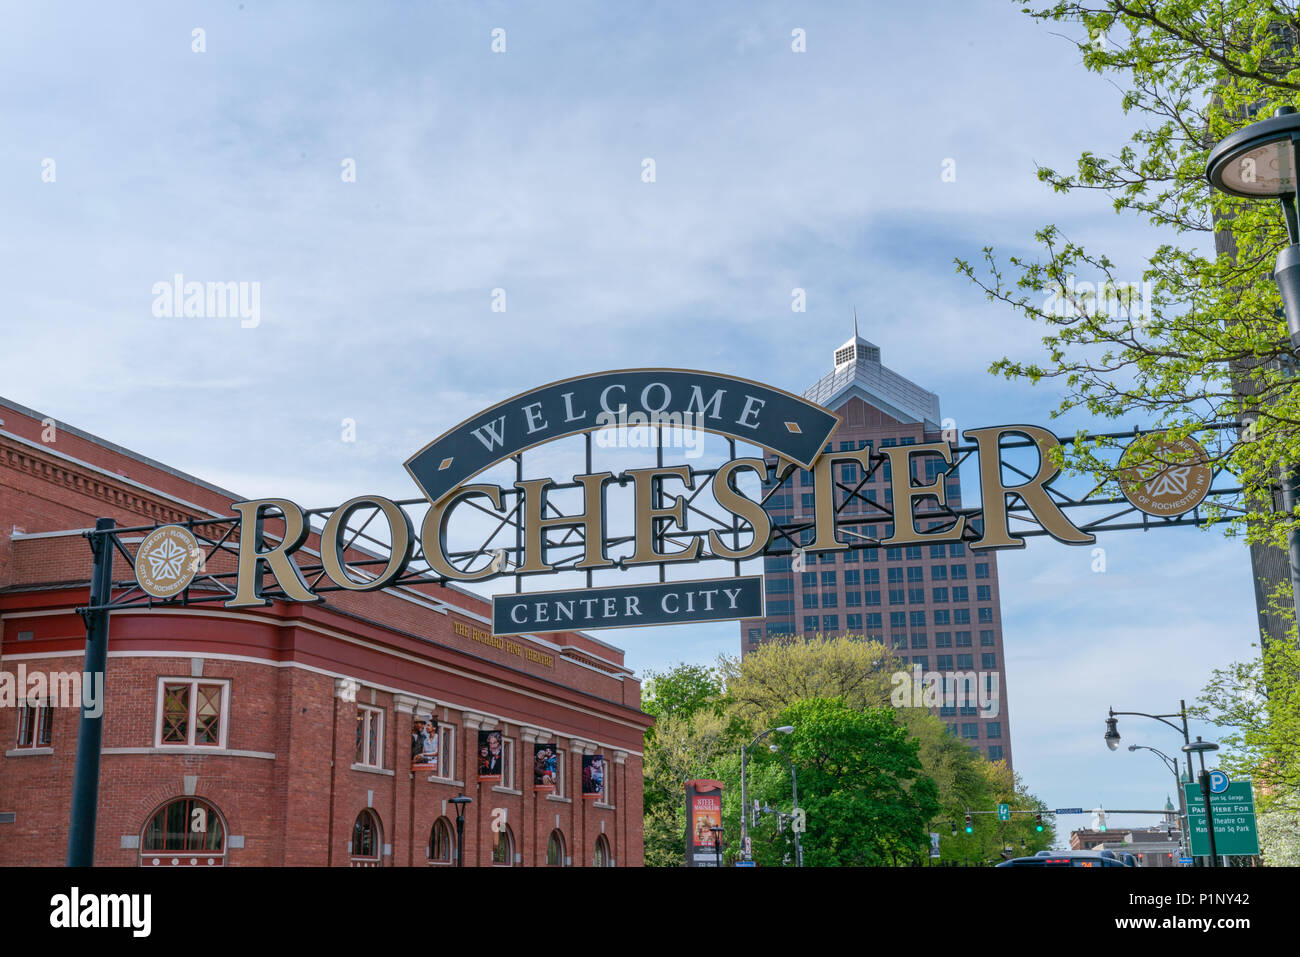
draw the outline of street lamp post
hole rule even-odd
[[[457,867],[463,867],[464,810],[464,806],[472,803],[473,799],[462,793],[448,800],[456,807],[457,847]]]
[[[750,812],[747,796],[747,767],[749,750],[766,736],[775,732],[789,734],[794,731],[793,726],[788,725],[766,730],[757,735],[750,743],[742,749],[741,782],[741,854],[743,859],[747,861],[751,859],[748,838],[748,820]]]
[[[797,821],[799,811],[797,785],[797,776],[794,764],[776,743],[769,745],[769,750],[780,755],[787,764],[790,770],[792,782],[792,812]],[[795,867],[802,867],[801,831],[793,829],[795,848]]]
[[[1300,216],[1297,209],[1297,147],[1300,143],[1300,116],[1293,107],[1283,106],[1271,118],[1255,122],[1223,139],[1211,151],[1207,160],[1206,177],[1212,187],[1233,196],[1252,199],[1278,199],[1286,221],[1289,244],[1278,255],[1274,275],[1283,302],[1292,352],[1300,352]],[[1294,522],[1288,533],[1288,551],[1294,608],[1300,620],[1300,528]],[[1289,465],[1283,469],[1282,506],[1287,515],[1293,518],[1300,501],[1300,467]]]
[[[723,827],[716,825],[709,828],[713,835],[714,839],[715,858],[717,867],[722,868],[722,841]]]
[[[1121,741],[1121,737],[1117,728],[1119,716],[1141,716],[1158,720],[1182,734],[1185,746],[1190,742],[1185,700],[1180,700],[1180,711],[1176,713],[1155,715],[1138,712],[1115,712],[1113,708],[1109,710],[1104,738],[1109,749],[1113,751],[1117,750]],[[1194,777],[1194,771],[1190,754],[1187,755],[1189,781]],[[1172,723],[1168,718],[1179,718],[1181,722],[1181,727]]]
[[[1208,835],[1211,867],[1219,867],[1220,863],[1217,854],[1217,849],[1211,803],[1210,775],[1205,768],[1204,752],[1218,750],[1218,745],[1210,742],[1204,742],[1199,735],[1196,742],[1185,745],[1182,749],[1189,755],[1189,763],[1193,752],[1198,753],[1201,769],[1199,775],[1199,782],[1205,807],[1206,821]],[[1190,821],[1189,823],[1189,840],[1190,838]]]
[[[1177,760],[1152,747],[1134,744],[1128,746],[1128,751],[1147,750],[1155,754],[1174,775],[1176,783],[1176,791],[1179,795],[1179,809],[1180,830],[1182,834],[1182,846],[1190,854],[1190,833],[1185,798],[1182,785],[1183,781]]]

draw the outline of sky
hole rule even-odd
[[[1055,194],[1035,177],[1036,165],[1070,170],[1081,151],[1116,152],[1138,120],[1122,115],[1120,89],[1084,69],[1064,27],[1038,24],[1002,0],[876,5],[749,3],[249,3],[45,3],[10,7],[0,39],[0,280],[0,395],[247,496],[283,495],[310,506],[332,505],[363,492],[415,497],[401,463],[435,436],[500,399],[556,379],[607,369],[657,365],[715,370],[801,393],[830,368],[832,350],[851,335],[852,311],[888,366],[935,392],[960,429],[1019,420],[1052,426],[1053,388],[995,380],[986,370],[997,357],[1037,357],[1038,331],[957,273],[953,260],[1032,253],[1034,231],[1049,222],[1118,263],[1121,278],[1139,279],[1143,254],[1173,238],[1114,212],[1105,197]],[[1101,741],[1106,709],[1166,713],[1195,698],[1213,669],[1251,656],[1256,629],[1247,549],[1213,529],[1109,533],[1103,573],[1089,551],[1041,539],[999,556],[1012,750],[1018,773],[1049,806],[1161,808],[1174,783],[1151,753],[1108,752]],[[729,624],[605,633],[637,672],[739,653],[739,627]],[[166,315],[155,286],[183,280],[258,284],[257,314],[237,317]],[[1156,721],[1122,719],[1125,741],[1177,752],[1179,736]],[[1073,415],[1054,424],[1059,433],[1132,426]],[[791,312],[794,289],[805,291],[807,312]]]

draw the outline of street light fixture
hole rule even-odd
[[[1289,243],[1278,255],[1274,275],[1283,302],[1292,352],[1300,351],[1300,213],[1297,209],[1297,146],[1300,142],[1300,116],[1292,106],[1282,106],[1272,118],[1258,121],[1226,137],[1211,150],[1207,161],[1206,176],[1211,186],[1231,195],[1251,199],[1279,199],[1285,217]],[[1288,552],[1294,606],[1300,617],[1300,528],[1293,524],[1288,534]],[[1300,502],[1300,471],[1293,463],[1283,467],[1282,510],[1292,516]],[[1289,365],[1289,375],[1295,375],[1294,359]],[[1288,371],[1288,363],[1282,360],[1283,369]]]
[[[1230,195],[1253,199],[1279,199],[1286,219],[1290,244],[1279,253],[1274,276],[1283,299],[1292,347],[1300,350],[1300,244],[1300,227],[1297,216],[1297,146],[1300,142],[1300,115],[1290,106],[1280,108],[1274,117],[1256,122],[1228,136],[1212,149],[1207,162],[1206,177],[1212,186]]]
[[[1106,721],[1106,730],[1104,738],[1108,748],[1112,751],[1116,751],[1121,741],[1121,737],[1117,729],[1117,718],[1113,716],[1113,711],[1111,716]]]
[[[1185,800],[1185,796],[1182,785],[1184,779],[1180,773],[1177,759],[1169,756],[1156,748],[1134,744],[1128,746],[1128,751],[1133,752],[1140,750],[1148,750],[1157,756],[1175,776],[1177,792],[1180,798],[1179,805],[1180,811],[1179,816],[1183,848],[1190,853],[1190,832],[1188,828]]]
[[[1199,735],[1195,742],[1184,745],[1182,750],[1188,754],[1189,764],[1192,752],[1198,754],[1200,766],[1199,782],[1205,809],[1210,855],[1210,867],[1219,867],[1211,801],[1210,775],[1205,768],[1204,753],[1218,750],[1218,745],[1211,742],[1204,742]],[[1189,819],[1189,837],[1190,835],[1190,817]]]
[[[714,842],[716,866],[722,868],[722,835],[724,830],[722,826],[715,825],[708,828],[712,833],[714,838]]]
[[[1157,720],[1181,733],[1185,744],[1190,742],[1185,701],[1180,700],[1180,711],[1172,714],[1150,714],[1139,712],[1115,712],[1112,708],[1108,710],[1104,739],[1110,751],[1116,751],[1122,739],[1117,728],[1117,717],[1122,716],[1140,716]],[[1189,753],[1188,761],[1189,781],[1193,773],[1191,758]],[[1166,719],[1179,718],[1181,722],[1181,727]]]
[[[473,803],[473,799],[461,793],[454,797],[449,799],[449,803],[456,806],[457,845],[457,867],[463,867],[464,821],[464,806]]]
[[[768,746],[771,752],[779,754],[789,768],[791,774],[792,788],[792,815],[797,821],[799,813],[796,767],[777,743],[773,743]],[[792,829],[795,848],[795,867],[802,867],[801,831],[795,825]]]
[[[750,749],[766,736],[773,733],[791,734],[795,729],[790,724],[766,730],[757,735],[750,743],[742,749],[741,783],[742,790],[741,799],[741,844],[740,853],[743,860],[747,861],[752,859],[750,852],[748,836],[748,822],[749,808],[747,794],[747,770],[748,756]]]

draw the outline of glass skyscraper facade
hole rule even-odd
[[[862,486],[862,470],[855,462],[834,465],[836,505],[846,502],[840,516],[861,517],[863,524],[840,527],[839,536],[848,549],[803,553],[802,568],[794,569],[789,543],[773,543],[774,553],[765,558],[766,618],[741,621],[742,656],[766,642],[794,637],[849,635],[880,641],[893,650],[907,670],[919,665],[922,675],[936,676],[948,699],[933,709],[953,733],[991,759],[1012,764],[996,552],[972,552],[965,543],[855,548],[853,543],[890,537],[893,506],[889,463],[879,465]],[[938,396],[881,365],[880,349],[855,333],[854,337],[834,351],[834,369],[803,394],[843,418],[833,435],[828,450],[879,449],[941,440],[944,436]],[[775,524],[811,522],[814,514],[814,476],[798,469],[766,501]],[[935,455],[913,457],[913,481],[929,483],[943,477],[949,506],[961,506],[960,476]],[[917,525],[920,530],[949,524],[952,519],[927,521],[923,514]],[[849,497],[854,488],[867,502]]]

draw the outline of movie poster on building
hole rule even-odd
[[[534,747],[534,790],[538,792],[554,792],[557,787],[558,765],[558,754],[554,743],[536,743]]]
[[[439,730],[437,722],[430,716],[422,717],[417,714],[413,720],[411,747],[411,771],[435,775],[439,774]]]
[[[600,799],[604,794],[605,761],[602,754],[583,755],[582,762],[582,795],[584,799]]]
[[[502,778],[503,754],[502,732],[498,730],[480,730],[478,734],[478,779],[485,782],[490,781],[499,782]]]

